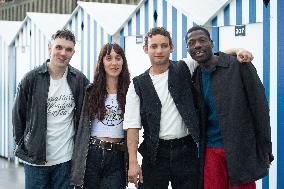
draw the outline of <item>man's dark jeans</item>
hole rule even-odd
[[[84,189],[125,189],[126,187],[124,159],[124,152],[116,150],[109,150],[101,149],[93,145],[90,145],[89,154],[88,152],[87,160],[85,176],[84,181]]]
[[[148,189],[168,189],[169,181],[170,181],[173,189],[197,189],[198,185],[199,173],[199,161],[197,151],[197,146],[190,136],[188,136],[182,139],[166,140],[160,140],[159,144],[157,158],[155,166],[148,163],[147,159],[143,158],[142,163],[142,170],[144,183],[139,186],[139,188]]]
[[[26,164],[24,164],[25,178],[25,189],[73,189],[73,188],[70,184],[70,183],[70,182],[71,161],[51,166],[34,166]]]

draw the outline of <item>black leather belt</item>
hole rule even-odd
[[[97,147],[101,149],[110,150],[126,151],[126,146],[124,142],[124,141],[117,143],[106,141],[101,140],[94,137],[90,137],[90,142],[89,140],[90,145],[95,145]]]

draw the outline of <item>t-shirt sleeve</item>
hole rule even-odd
[[[186,58],[188,59],[183,59],[183,60],[187,65],[190,71],[191,75],[193,75],[193,73],[198,65],[198,63],[194,60],[190,58]]]
[[[134,128],[141,128],[141,124],[140,107],[140,101],[139,97],[135,91],[133,83],[131,83],[128,90],[126,97],[126,101],[124,118],[123,129]]]

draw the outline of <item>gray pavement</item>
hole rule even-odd
[[[22,165],[16,166],[15,165],[13,161],[8,161],[7,159],[0,157],[0,189],[24,189],[24,172],[23,167]]]

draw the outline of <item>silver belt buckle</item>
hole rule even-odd
[[[111,151],[113,147],[113,145],[114,144],[110,143],[110,148],[106,148],[107,151]]]

